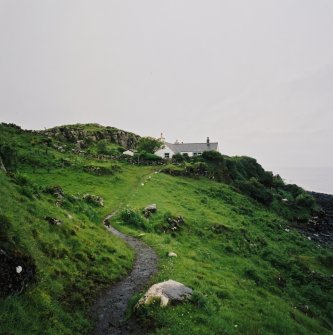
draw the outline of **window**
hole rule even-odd
[[[169,157],[170,159],[170,154],[169,153],[165,153],[164,156],[164,158],[168,159]]]
[[[198,152],[197,155],[200,156],[203,154],[200,152]]]
[[[193,156],[197,156],[197,153],[193,153]]]

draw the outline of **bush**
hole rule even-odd
[[[107,154],[105,155],[109,154],[108,143],[108,141],[106,140],[100,140],[97,144],[97,153],[100,154]]]
[[[149,228],[146,221],[138,212],[133,210],[134,209],[126,208],[121,212],[120,216],[122,220],[125,224],[139,228],[145,230],[149,230]]]
[[[310,195],[304,192],[298,195],[295,200],[297,205],[303,207],[312,209],[315,204],[315,199]]]
[[[223,162],[223,156],[217,151],[204,151],[201,156],[204,160],[212,162]]]
[[[152,154],[162,147],[163,143],[160,139],[156,139],[151,137],[141,137],[137,145],[137,150],[140,152],[144,151]]]
[[[134,158],[140,157],[139,158],[140,160],[145,161],[154,162],[158,162],[162,161],[162,159],[161,157],[151,153],[144,151],[143,151],[138,154],[140,155],[135,155]]]
[[[261,203],[265,205],[269,205],[272,201],[273,197],[272,193],[267,190],[257,179],[253,178],[252,178],[248,181],[242,181],[236,182],[236,187],[243,193],[244,193],[249,196]]]
[[[260,183],[265,184],[271,184],[273,181],[273,176],[271,172],[266,172],[258,162],[253,158],[245,156],[240,157],[226,157],[226,166],[229,173],[229,177],[234,181],[241,180],[248,180],[251,178],[256,178]]]
[[[172,161],[177,163],[181,163],[185,161],[185,158],[182,154],[178,153],[176,154],[172,157]]]
[[[4,165],[7,170],[15,170],[15,169],[17,165],[18,158],[16,149],[11,145],[6,143],[0,143],[0,158],[2,161]]]
[[[286,185],[285,185],[283,189],[289,193],[291,193],[292,197],[296,199],[298,195],[299,195],[304,192],[302,188],[301,188],[295,184],[288,184]]]

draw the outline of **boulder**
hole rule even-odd
[[[177,257],[177,254],[173,252],[168,252],[168,257]]]
[[[152,213],[156,213],[157,209],[157,208],[156,204],[151,204],[145,207],[143,212],[145,217],[148,218]]]
[[[181,283],[173,280],[169,280],[159,283],[155,284],[148,289],[143,298],[140,299],[137,306],[144,305],[144,304],[148,305],[158,300],[160,301],[160,306],[163,307],[168,305],[182,302],[191,298],[192,294],[192,289],[187,287]]]

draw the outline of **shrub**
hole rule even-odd
[[[97,144],[97,153],[100,154],[109,154],[108,143],[108,141],[106,140],[100,140]]]
[[[139,154],[139,159],[143,161],[156,162],[158,162],[162,160],[163,159],[159,156],[155,155],[155,154],[144,151],[141,151]],[[137,155],[136,156],[137,158]]]
[[[217,151],[204,151],[201,156],[204,160],[214,162],[223,162],[223,156]]]
[[[1,143],[0,144],[0,158],[2,161],[4,165],[7,170],[15,170],[15,169],[17,165],[18,158],[16,149],[11,145],[6,143]],[[1,141],[2,142],[2,138]]]
[[[144,151],[152,154],[162,147],[163,143],[160,139],[156,139],[151,137],[141,137],[137,145],[137,150],[140,152]]]
[[[236,185],[239,190],[249,196],[261,203],[267,205],[268,205],[272,202],[273,198],[273,197],[272,193],[267,190],[256,178],[252,178],[248,181],[240,181],[236,182]]]
[[[285,185],[283,189],[288,192],[291,193],[292,197],[296,199],[297,196],[304,192],[303,189],[298,186],[294,184],[289,184]]]
[[[128,208],[127,208],[123,210],[120,215],[121,218],[124,223],[138,228],[146,230],[149,229],[149,228],[145,219],[136,211],[132,209]]]
[[[177,163],[181,163],[185,161],[185,158],[182,154],[178,153],[176,154],[172,157],[172,161]]]
[[[303,207],[308,208],[312,208],[315,204],[315,199],[310,195],[304,192],[297,196],[295,200],[297,205]]]

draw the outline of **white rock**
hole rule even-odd
[[[157,300],[160,300],[160,306],[163,307],[173,303],[180,302],[190,298],[192,295],[192,289],[187,287],[181,283],[177,282],[173,280],[169,280],[164,282],[158,283],[150,287],[142,299],[139,300],[137,307],[144,304],[150,304]]]
[[[177,254],[173,252],[169,252],[168,255],[168,257],[177,257]]]
[[[16,271],[18,274],[22,272],[23,268],[21,266],[17,266],[16,269]]]
[[[308,240],[312,240],[311,239],[310,235],[309,237],[307,237]]]
[[[288,232],[291,230],[287,228],[286,229],[285,227],[285,231]]]

